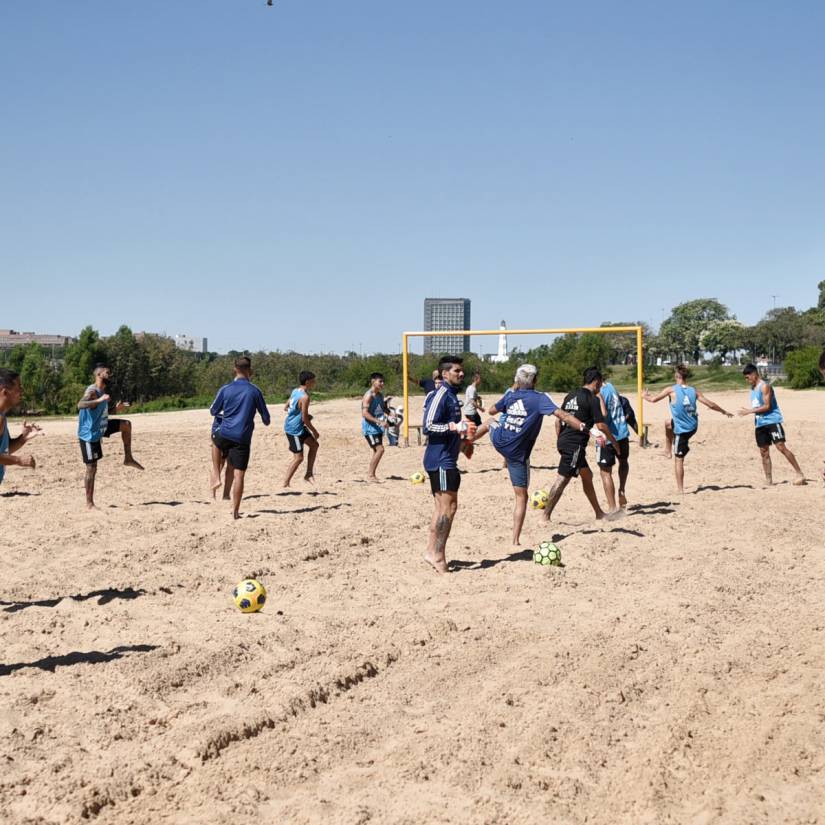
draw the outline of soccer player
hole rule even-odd
[[[672,418],[665,423],[666,444],[663,455],[668,458],[675,456],[674,467],[677,489],[680,494],[684,493],[684,459],[690,450],[689,445],[690,439],[695,435],[698,425],[697,401],[729,418],[734,416],[707,398],[699,391],[687,384],[691,372],[686,365],[680,364],[674,369],[674,385],[663,390],[655,396],[648,392],[643,395],[644,400],[654,404],[668,397]]]
[[[771,385],[762,379],[755,364],[747,364],[743,370],[743,374],[751,389],[751,408],[741,408],[738,412],[739,416],[754,415],[755,423],[755,438],[761,454],[763,468],[767,484],[772,486],[772,464],[770,454],[770,445],[775,446],[791,465],[797,476],[792,484],[799,486],[807,484],[805,478],[793,453],[787,448],[782,414],[777,402],[775,393]]]
[[[407,379],[412,385],[420,387],[427,395],[439,387],[442,382],[437,369],[432,371],[432,377],[428,379],[424,378],[417,380],[411,377]]]
[[[492,445],[505,459],[515,497],[513,516],[513,546],[519,546],[527,505],[530,474],[530,457],[542,427],[544,416],[553,415],[574,429],[583,430],[586,425],[557,407],[548,395],[535,390],[538,370],[533,364],[522,364],[515,373],[515,390],[510,390],[490,409],[496,413],[502,413],[501,420],[491,419],[477,429],[474,440],[479,440],[489,429]]]
[[[434,509],[430,529],[428,545],[423,557],[439,574],[449,572],[446,561],[446,545],[457,509],[457,496],[461,481],[456,460],[461,449],[461,437],[468,427],[467,422],[462,422],[461,405],[456,394],[464,379],[463,358],[456,356],[443,356],[439,364],[439,373],[442,380],[439,388],[427,396],[424,407],[422,431],[429,439],[424,455],[424,467],[429,476],[434,502]]]
[[[15,466],[33,469],[37,466],[33,455],[13,455],[29,441],[42,433],[41,428],[37,425],[24,422],[22,430],[19,436],[11,439],[6,415],[20,404],[22,393],[20,378],[18,373],[8,369],[0,368],[0,484],[3,480],[6,466]]]
[[[221,424],[212,437],[212,469],[211,486],[214,492],[220,485],[220,468],[221,456],[227,460],[227,473],[233,472],[232,499],[232,514],[234,519],[240,519],[239,509],[243,494],[245,473],[249,463],[256,410],[264,425],[269,427],[270,417],[264,397],[260,389],[250,381],[252,372],[251,361],[247,356],[241,356],[234,361],[234,380],[220,388],[210,410],[212,415],[221,417]]]
[[[618,453],[612,444],[597,445],[596,456],[605,493],[611,511],[616,510],[616,492],[612,473],[618,459],[618,477],[619,481],[618,500],[619,507],[623,508],[627,505],[626,492],[626,485],[629,472],[629,427],[622,398],[610,382],[604,382],[600,390],[606,422],[618,445]]]
[[[106,387],[111,378],[111,369],[106,366],[97,366],[94,371],[94,383],[89,386],[77,405],[79,411],[78,426],[78,436],[83,461],[86,467],[85,478],[86,509],[95,509],[94,497],[97,463],[103,456],[102,445],[102,438],[109,438],[113,433],[120,432],[124,449],[124,465],[140,470],[145,469],[132,456],[132,431],[131,422],[125,419],[109,419],[110,400]],[[120,401],[112,407],[115,414],[122,412],[128,405]]]
[[[477,371],[473,374],[471,383],[466,387],[464,403],[462,410],[465,419],[472,422],[480,427],[482,423],[479,410],[483,409],[481,396],[477,393],[481,382],[481,373]]]
[[[593,483],[593,476],[586,459],[586,449],[593,427],[601,432],[599,436],[609,441],[618,454],[620,450],[617,442],[604,420],[603,404],[599,394],[603,381],[602,373],[595,366],[584,370],[582,387],[566,396],[562,404],[562,410],[569,414],[579,422],[577,427],[560,420],[556,421],[557,447],[560,454],[557,479],[548,492],[548,499],[545,509],[545,518],[549,521],[556,506],[572,477],[581,477],[583,490],[598,520],[608,518],[613,514],[605,513],[599,504]]]
[[[381,373],[375,372],[370,375],[370,388],[362,398],[361,416],[362,414],[362,433],[372,451],[367,480],[371,482],[377,482],[376,470],[384,452],[383,440],[384,432],[388,426],[386,419],[386,406],[383,395],[384,377]]]
[[[294,474],[303,461],[303,450],[306,443],[308,452],[306,472],[304,476],[305,481],[312,483],[314,479],[314,468],[318,447],[319,433],[312,423],[312,417],[309,413],[310,393],[316,383],[316,375],[310,371],[302,371],[299,376],[299,387],[293,390],[287,403],[287,413],[284,423],[284,428],[289,448],[293,455],[292,461],[287,471],[283,486],[288,488]]]

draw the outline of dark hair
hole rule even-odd
[[[754,364],[750,363],[743,368],[742,375],[758,374],[758,368]],[[822,363],[822,359],[820,359],[820,363]]]
[[[675,368],[675,372],[678,373],[683,380],[688,380],[691,376],[691,372],[687,365],[683,364],[678,364]]]
[[[439,361],[438,368],[439,376],[443,378],[443,371],[454,365],[463,365],[463,357],[452,355],[443,355]]]
[[[603,376],[600,370],[597,367],[593,366],[584,370],[583,381],[584,385],[590,384],[597,380],[601,381],[603,380]]]
[[[299,375],[299,385],[303,386],[309,381],[316,377],[314,372],[310,371],[302,371]]]
[[[374,381],[378,379],[384,379],[384,375],[382,373],[378,372],[373,372],[370,376],[370,382]]]
[[[825,351],[824,349],[820,356],[819,361],[819,369],[821,370],[825,369]]]
[[[20,378],[19,373],[9,369],[4,368],[0,368],[0,387],[8,389],[11,389]]]
[[[238,370],[242,371],[247,372],[251,370],[251,359],[246,356],[240,356],[235,359],[234,363],[234,367]]]

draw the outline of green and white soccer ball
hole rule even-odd
[[[533,557],[535,563],[544,566],[562,566],[560,549],[553,543],[544,540],[534,552]]]
[[[549,495],[547,491],[543,489],[539,489],[532,493],[529,498],[529,502],[531,509],[538,510],[544,510],[549,500]]]

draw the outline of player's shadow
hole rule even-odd
[[[630,535],[641,538],[645,537],[645,534],[639,531],[621,527],[611,527],[613,528],[601,530],[595,528],[591,528],[580,530],[574,530],[567,534],[561,533],[552,534],[551,541],[554,543],[558,543],[574,535],[587,535],[606,532],[611,533],[620,533]]]
[[[505,557],[497,559],[485,559],[478,561],[470,561],[454,559],[448,562],[448,567],[451,571],[456,572],[463,570],[481,570],[490,568],[506,562],[528,561],[533,559],[533,549],[525,549],[523,550],[514,552]]]
[[[338,493],[326,491],[308,490],[305,491],[291,490],[284,491],[272,494],[274,497],[291,496],[307,496],[311,497],[326,496],[338,496]],[[248,498],[254,498],[257,496],[251,496]]]
[[[123,589],[108,588],[96,590],[85,594],[78,594],[41,600],[12,602],[0,601],[3,612],[12,613],[32,607],[55,607],[65,599],[81,602],[97,598],[97,605],[105,605],[117,599],[128,600],[133,600],[145,594],[145,590],[128,587]]]
[[[699,485],[693,492],[693,494],[697,494],[701,492],[709,491],[716,492],[725,490],[748,489],[753,489],[753,486],[749,484],[736,484],[734,485]]]
[[[336,510],[343,507],[350,507],[351,505],[345,502],[340,502],[333,505],[317,505],[289,510],[263,509],[246,515],[246,518],[256,518],[263,514],[280,515],[300,514],[313,512],[321,510]]]
[[[641,515],[660,515],[674,513],[675,507],[673,502],[660,501],[652,503],[631,505],[627,508],[628,516]]]
[[[39,496],[42,494],[40,493],[24,491],[8,491],[10,492],[0,493],[0,497],[6,498],[17,497],[22,497]]]
[[[53,673],[57,667],[63,667],[81,664],[99,664],[113,661],[133,653],[146,653],[157,649],[158,645],[122,645],[107,651],[75,651],[68,654],[47,657],[29,662],[21,662],[9,664],[0,663],[0,677],[7,676],[16,671],[27,668],[34,668]]]
[[[191,500],[187,502],[176,500],[160,501],[162,500],[153,500],[140,503],[140,506],[148,506],[159,505],[172,507],[176,507],[185,504],[191,504],[208,505],[209,502],[201,500]]]
[[[486,468],[475,471],[475,474],[482,474],[492,472],[500,473],[498,472],[504,472],[506,468],[500,466],[498,467]]]

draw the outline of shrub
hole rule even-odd
[[[789,386],[794,389],[803,389],[821,385],[824,383],[818,368],[818,363],[820,355],[820,349],[812,346],[798,349],[789,353],[785,361],[785,369]]]

